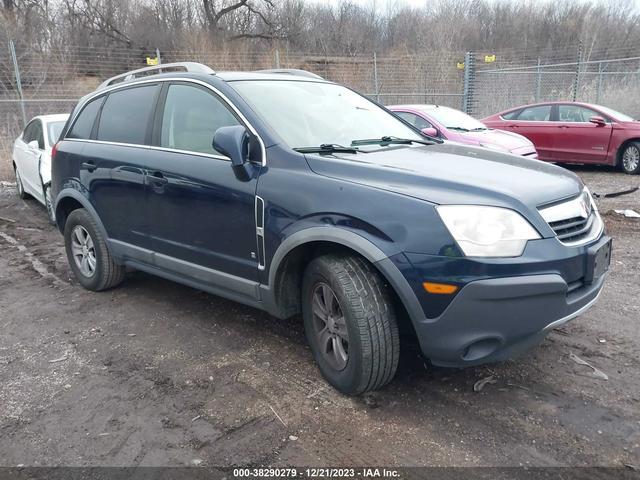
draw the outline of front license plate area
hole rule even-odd
[[[591,247],[588,251],[587,266],[585,276],[585,283],[592,283],[606,272],[609,268],[611,257],[611,247],[612,243],[610,238],[605,243]]]

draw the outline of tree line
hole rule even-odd
[[[388,3],[384,0],[372,0],[365,5],[348,0],[321,3],[292,0],[2,0],[0,15],[5,34],[34,49],[43,49],[63,45],[73,46],[178,50],[192,48],[194,44],[205,45],[213,49],[247,49],[255,51],[277,48],[330,55],[358,55],[372,53],[451,51],[498,51],[513,49],[526,55],[538,55],[542,52],[553,52],[582,42],[587,51],[619,50],[640,44],[640,14],[635,0],[619,0],[586,2],[578,0],[429,0],[420,8],[412,8],[400,2]]]

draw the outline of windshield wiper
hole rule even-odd
[[[410,139],[391,136],[385,136],[378,138],[353,140],[350,144],[354,146],[361,145],[376,145],[387,146],[391,144],[408,144],[417,143],[427,145],[433,145],[435,142],[428,140],[414,139]]]
[[[301,153],[358,153],[359,149],[352,147],[343,146],[338,144],[321,144],[320,146],[312,147],[299,147],[292,149]]]
[[[484,127],[476,127],[478,128],[474,128],[469,131],[474,132],[489,130],[487,129],[489,128]]]
[[[471,130],[461,127],[450,126],[446,127],[448,130],[452,130],[464,132],[468,132]]]

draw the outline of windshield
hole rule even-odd
[[[634,121],[634,119],[633,118],[629,116],[614,110],[607,107],[599,106],[598,104],[597,108],[604,114],[614,118],[616,120],[625,122],[630,121]]]
[[[458,110],[447,107],[437,106],[424,111],[448,129],[456,129],[468,131],[482,130],[486,129],[486,126],[477,120],[466,114]]]
[[[59,138],[66,121],[54,121],[56,122],[51,122],[47,124],[47,128],[48,134],[49,145],[53,146],[57,142]]]
[[[315,147],[321,145],[333,145],[350,146],[354,140],[377,138],[385,136],[424,141],[424,138],[387,111],[356,93],[340,85],[316,82],[280,80],[233,81],[233,86],[244,98],[247,102],[277,133],[291,148]],[[367,148],[380,148],[379,144]]]

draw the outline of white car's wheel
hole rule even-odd
[[[15,172],[16,183],[18,194],[21,199],[25,199],[29,197],[29,195],[25,192],[21,177],[18,169],[16,165],[15,168],[14,172]]]

